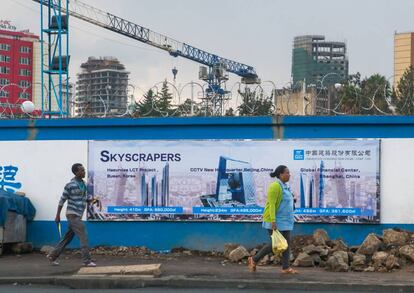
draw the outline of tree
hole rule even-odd
[[[156,105],[156,109],[160,114],[162,116],[171,116],[175,111],[175,109],[173,109],[172,102],[173,97],[169,90],[167,81],[165,80],[162,85],[161,92],[158,96],[157,102]]]
[[[357,74],[349,75],[345,83],[338,93],[336,100],[331,108],[338,112],[349,114],[361,114],[361,101],[360,97],[361,93],[361,76],[359,72],[355,73]]]
[[[226,116],[235,116],[235,112],[233,108],[231,106],[230,108],[226,110],[225,115]]]
[[[386,77],[379,74],[375,74],[365,79],[361,82],[361,103],[362,109],[365,114],[380,114],[389,113],[389,101],[387,101],[391,94],[391,87]]]
[[[273,111],[273,103],[272,99],[263,95],[263,93],[258,94],[255,92],[250,92],[247,88],[245,92],[238,91],[242,98],[242,103],[237,108],[240,116],[257,116],[272,115]]]
[[[149,117],[160,116],[155,110],[157,101],[153,91],[151,89],[143,96],[143,100],[139,102],[135,102],[134,106],[135,110],[132,114],[134,117],[138,117],[149,116]]]
[[[200,114],[200,109],[198,105],[194,103],[191,99],[186,99],[183,103],[178,106],[177,111],[177,115],[182,116],[199,116]]]
[[[411,65],[405,72],[401,78],[397,86],[396,93],[396,102],[397,110],[399,114],[408,115],[414,115],[414,69]]]

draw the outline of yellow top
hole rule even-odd
[[[263,221],[266,222],[275,222],[276,220],[276,213],[279,208],[281,202],[283,197],[282,188],[278,181],[275,181],[269,186],[265,208],[263,214]]]

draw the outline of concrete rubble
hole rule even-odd
[[[349,247],[340,239],[333,240],[329,239],[327,231],[321,229],[317,229],[312,236],[295,236],[292,241],[291,256],[292,265],[298,267],[324,267],[326,270],[336,272],[346,272],[350,271],[361,272],[388,272],[397,270],[408,264],[414,263],[414,232],[394,229],[387,229],[383,231],[383,235],[368,234],[364,241],[358,246],[353,246]],[[246,262],[248,256],[256,254],[261,246],[249,250],[236,244],[227,244],[224,250],[224,256],[234,262]],[[259,262],[259,265],[273,265],[280,264],[280,257],[268,255]],[[230,257],[233,253],[234,257]]]

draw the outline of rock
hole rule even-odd
[[[393,255],[389,255],[386,260],[385,263],[386,268],[389,270],[391,270],[395,268],[400,268],[400,265],[397,257]]]
[[[259,262],[259,265],[266,265],[270,264],[271,260],[271,257],[269,255],[265,255]]]
[[[229,244],[225,244],[224,249],[224,256],[225,258],[229,258],[230,253],[234,250],[240,246],[238,244],[228,243]]]
[[[342,258],[343,262],[347,264],[349,263],[349,257],[347,252],[345,251],[337,251],[333,253],[333,257],[334,256]]]
[[[44,245],[46,246],[42,246],[40,250],[42,253],[47,254],[51,253],[54,249],[54,247],[52,246]]]
[[[325,245],[326,243],[329,239],[327,232],[323,229],[318,229],[314,231],[313,236],[314,241],[316,245]]]
[[[401,255],[410,260],[413,262],[414,262],[414,245],[410,244],[412,245],[406,245],[401,247],[399,250],[400,255]]]
[[[120,253],[123,253],[128,252],[128,247],[124,246],[120,246],[118,249],[119,254]]]
[[[281,258],[280,256],[276,256],[274,255],[270,257],[270,263],[277,264],[281,263]]]
[[[256,255],[259,250],[260,249],[255,248],[250,251],[250,256],[252,256]]]
[[[387,272],[387,268],[383,266],[379,266],[377,269],[377,272],[383,272],[381,273]]]
[[[293,264],[293,266],[302,267],[310,267],[314,266],[314,258],[306,253],[304,252],[303,252],[298,255]]]
[[[378,251],[376,252],[375,252],[372,258],[373,262],[378,266],[384,264],[389,255],[387,252],[382,251]]]
[[[329,249],[325,248],[323,248],[319,255],[320,255],[320,257],[326,260],[327,260],[327,258],[329,254]],[[320,245],[319,247],[321,247]]]
[[[344,261],[344,259],[345,255],[341,253],[338,251],[339,252],[335,252],[332,256],[328,258],[328,260],[326,264],[326,270],[328,270],[336,272],[347,272],[349,268],[348,264]],[[349,256],[345,253],[347,252],[342,252],[346,254],[346,258]]]
[[[333,241],[333,250],[336,251],[348,251],[348,246],[340,239],[338,239]]]
[[[313,264],[316,266],[321,266],[319,265],[323,262],[322,261],[321,257],[317,254],[312,254],[314,255],[311,255],[313,259]]]
[[[310,255],[313,254],[322,254],[320,253],[324,252],[324,248],[321,246],[316,246],[312,244],[307,246],[306,246],[302,249],[304,253],[306,253]]]
[[[375,272],[375,268],[371,266],[367,267],[365,270],[364,268],[364,272]]]
[[[349,251],[347,252],[348,256],[349,263],[351,263],[353,260],[353,258],[354,256],[356,254]]]
[[[406,232],[401,232],[391,229],[387,229],[383,231],[383,240],[386,245],[397,245],[401,246],[407,244],[407,243],[409,240],[409,234]]]
[[[32,243],[28,242],[22,242],[20,243],[16,243],[11,246],[11,249],[13,253],[17,254],[30,253],[33,251],[33,247]]]
[[[372,255],[373,254],[377,251],[382,244],[381,240],[373,233],[370,233],[365,239],[357,251],[358,254]]]
[[[366,264],[366,256],[361,254],[356,254],[353,256],[353,260],[351,264],[351,269],[355,271],[363,271]]]
[[[237,262],[241,260],[246,257],[250,256],[249,252],[242,246],[240,246],[238,247],[232,251],[231,251],[229,255],[229,259],[233,262]]]
[[[349,249],[351,252],[356,253],[359,248],[359,246],[350,246]]]

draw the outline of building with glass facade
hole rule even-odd
[[[295,37],[294,39],[292,55],[292,72],[293,88],[298,87],[304,83],[307,85],[313,85],[319,88],[328,87],[344,81],[348,76],[348,60],[346,46],[345,42],[326,41],[324,36],[318,35],[305,35]]]

